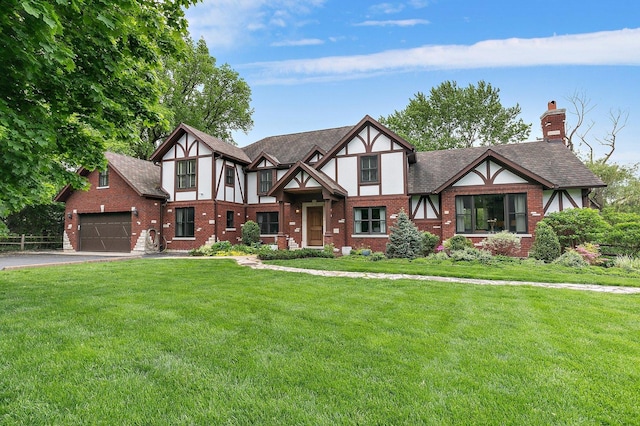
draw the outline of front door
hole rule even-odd
[[[307,246],[323,246],[323,207],[307,207]]]

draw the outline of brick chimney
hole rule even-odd
[[[565,129],[566,109],[557,109],[556,102],[552,100],[548,104],[548,109],[541,117],[541,121],[543,137],[543,140],[548,141],[561,141],[566,145],[567,143]]]

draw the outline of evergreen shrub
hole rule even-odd
[[[540,260],[548,263],[552,262],[560,256],[561,252],[561,246],[558,237],[550,225],[543,221],[542,221],[537,224],[535,232],[535,240],[529,255],[535,259]]]
[[[411,221],[405,212],[402,209],[398,214],[396,225],[391,228],[389,237],[389,241],[386,246],[386,256],[389,258],[399,258],[414,259],[422,254],[422,235],[415,225]]]
[[[242,243],[246,245],[251,246],[256,244],[260,242],[260,227],[255,221],[249,220],[242,226],[241,239],[242,237]]]

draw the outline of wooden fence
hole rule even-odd
[[[53,250],[62,249],[62,236],[36,236],[21,234],[23,235],[9,236],[0,236],[0,251],[8,251],[41,250]]]

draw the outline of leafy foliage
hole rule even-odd
[[[405,211],[401,210],[398,214],[397,220],[395,226],[391,227],[389,241],[386,246],[386,256],[389,258],[400,258],[413,259],[421,255],[422,251],[422,235],[415,225],[411,221]]]
[[[561,253],[561,246],[558,237],[551,226],[547,223],[543,221],[539,221],[536,227],[535,234],[535,239],[530,254],[534,258],[548,263],[553,261],[559,257]]]
[[[62,235],[64,224],[64,204],[58,203],[49,204],[30,206],[26,207],[20,211],[9,215],[5,221],[7,227],[10,232],[14,234],[41,235],[45,236],[52,235]]]
[[[468,239],[462,235],[456,235],[448,239],[443,242],[443,245],[446,250],[450,252],[461,250],[468,248],[473,248],[473,244],[471,240]]]
[[[476,261],[483,264],[487,264],[491,262],[493,258],[490,252],[485,250],[479,250],[473,247],[465,247],[461,249],[451,251],[450,259],[454,261],[464,261],[469,262]]]
[[[105,166],[104,152],[105,144],[139,139],[139,128],[143,125],[154,125],[164,120],[159,104],[162,88],[158,73],[162,70],[161,55],[171,56],[183,49],[186,26],[183,8],[191,4],[192,0],[169,0],[160,2],[149,0],[114,0],[109,2],[90,0],[59,1],[33,0],[4,0],[0,17],[0,150],[0,216],[17,211],[26,205],[47,201],[64,185],[70,183],[77,188],[83,187],[84,181],[75,171],[81,166],[91,170]]]
[[[503,230],[501,233],[493,234],[483,240],[482,242],[484,250],[488,250],[492,255],[513,256],[517,255],[519,253],[521,246],[521,238],[515,234]]]
[[[251,90],[248,84],[227,63],[216,67],[216,59],[211,56],[205,41],[201,39],[195,42],[189,38],[186,41],[187,49],[181,57],[170,56],[164,57],[165,71],[162,76],[163,83],[167,88],[162,97],[162,103],[165,108],[168,125],[145,128],[142,133],[147,142],[136,151],[136,155],[141,158],[148,158],[155,146],[156,141],[167,136],[171,130],[182,122],[233,144],[232,132],[237,130],[248,131],[253,127],[252,114],[254,110],[250,107]]]
[[[418,151],[426,151],[470,147],[476,145],[491,145],[520,142],[528,137],[531,126],[516,118],[520,113],[519,105],[508,108],[503,107],[499,98],[499,90],[484,81],[479,81],[476,87],[472,84],[465,88],[458,87],[455,81],[446,81],[431,89],[428,97],[419,91],[404,110],[395,112],[387,117],[381,117],[379,121],[412,143]]]
[[[580,244],[588,242],[597,242],[602,240],[611,227],[603,218],[597,210],[588,208],[577,208],[575,209],[569,209],[558,212],[551,213],[541,221],[549,225],[555,232],[563,249],[572,248]]]
[[[629,165],[621,165],[616,163],[608,164],[603,161],[587,162],[587,167],[604,182],[607,186],[603,188],[595,188],[593,194],[595,200],[602,208],[620,212],[636,212],[640,211],[640,177],[638,177],[639,164]]]
[[[262,260],[283,260],[318,257],[321,258],[333,258],[335,257],[334,253],[326,250],[320,250],[304,248],[305,249],[293,250],[261,250],[257,257]]]
[[[436,235],[426,231],[422,233],[422,256],[426,256],[434,252],[440,240],[440,237]]]
[[[243,244],[248,245],[252,245],[260,242],[260,226],[255,221],[249,220],[242,226],[241,236]]]
[[[589,266],[589,263],[585,261],[581,255],[573,249],[569,249],[562,254],[559,258],[554,261],[554,263],[567,267],[574,268],[585,268]]]
[[[598,244],[588,243],[584,243],[576,247],[575,252],[579,254],[589,265],[594,265],[599,264],[600,256],[601,256],[600,249]]]

